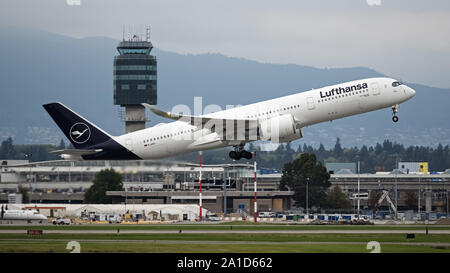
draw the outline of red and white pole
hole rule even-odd
[[[200,150],[199,155],[200,168],[199,181],[199,205],[200,209],[199,216],[200,221],[202,221],[202,153]]]
[[[254,221],[256,224],[257,220],[257,172],[256,154],[256,150],[254,153]]]

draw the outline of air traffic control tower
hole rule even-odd
[[[147,121],[145,109],[140,103],[146,103],[153,105],[157,105],[157,61],[155,56],[149,55],[153,47],[149,39],[149,33],[147,30],[147,36],[145,41],[139,35],[134,35],[127,40],[123,39],[116,48],[120,54],[114,57],[114,104],[125,108],[125,113],[121,115],[122,120],[125,121],[125,129],[126,133],[144,129]]]

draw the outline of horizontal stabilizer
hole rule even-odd
[[[103,149],[65,149],[63,150],[58,150],[52,151],[49,153],[58,154],[64,154],[78,156],[95,154],[96,153],[103,151]]]

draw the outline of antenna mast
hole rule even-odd
[[[147,26],[146,29],[146,41],[149,42],[150,40],[150,26]]]

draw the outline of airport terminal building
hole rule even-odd
[[[358,180],[360,184],[360,206],[362,210],[371,210],[383,190],[388,191],[390,198],[399,211],[403,211],[412,210],[422,212],[438,212],[445,213],[449,212],[450,170],[447,170],[441,173],[428,174],[418,173],[410,173],[406,174],[397,170],[390,172],[378,172],[374,174],[359,174],[353,173],[347,169],[336,173],[330,174],[330,179],[331,187],[338,186],[351,200],[355,209],[357,205],[358,193]],[[266,174],[258,176],[258,183],[267,187],[278,186],[281,178],[281,174]],[[390,205],[385,199],[378,208],[386,211],[390,211]],[[251,184],[244,183],[243,188],[251,187]],[[397,190],[397,198],[394,196]]]
[[[0,202],[7,202],[9,193],[17,192],[18,185],[26,188],[30,199],[30,203],[54,203],[77,204],[82,203],[85,191],[91,186],[96,173],[107,168],[111,168],[122,174],[124,191],[107,192],[116,204],[199,204],[199,180],[200,168],[198,164],[179,162],[151,161],[67,161],[63,160],[32,163],[24,161],[7,161],[0,166]],[[253,182],[253,165],[243,164],[224,164],[220,165],[202,165],[202,202],[205,209],[214,212],[224,212],[225,206],[227,213],[248,214],[253,212],[254,187]],[[293,203],[292,199],[294,191],[278,191],[278,182],[265,183],[262,179],[258,186],[258,209],[262,211],[284,211],[290,209]]]
[[[115,204],[199,204],[199,165],[183,162],[159,161],[67,161],[63,160],[31,163],[24,161],[15,161],[5,160],[0,163],[0,202],[8,202],[8,194],[16,192],[19,185],[27,189],[30,203],[54,203],[79,204],[83,201],[84,193],[91,185],[96,173],[106,168],[112,168],[123,175],[124,190],[107,192]],[[413,210],[423,212],[447,212],[450,187],[450,170],[440,173],[405,173],[399,170],[391,172],[378,172],[374,174],[356,174],[351,169],[337,169],[330,175],[331,186],[339,186],[348,196],[356,207],[359,180],[361,209],[371,210],[378,192],[389,191],[390,199],[394,202],[399,211]],[[226,206],[226,213],[236,213],[247,214],[253,212],[254,185],[253,180],[253,164],[223,164],[219,165],[202,165],[202,202],[205,208],[213,212],[223,212]],[[280,173],[259,173],[257,187],[258,195],[258,211],[269,211],[278,212],[292,209],[294,191],[279,191]],[[380,210],[390,210],[390,205],[384,200],[379,207]]]

